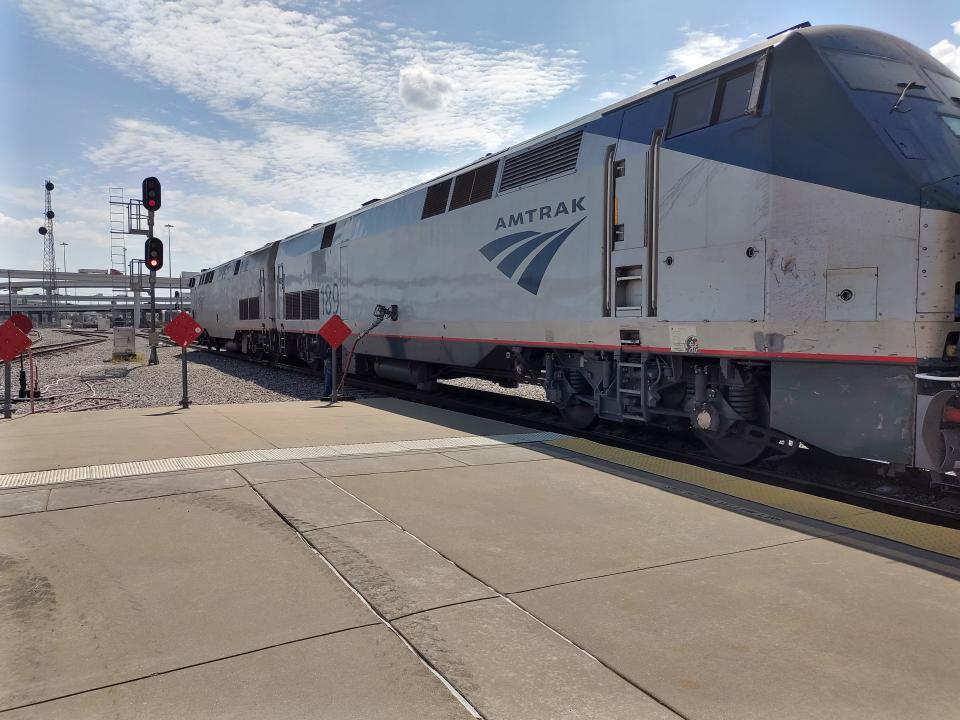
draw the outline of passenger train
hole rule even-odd
[[[371,324],[376,305],[398,305],[398,321],[381,325],[358,344],[348,370],[423,385],[451,376],[484,376],[505,384],[536,378],[569,423],[583,428],[596,420],[634,421],[693,431],[722,459],[740,464],[788,452],[799,441],[833,453],[946,472],[960,460],[960,369],[957,358],[960,287],[960,78],[927,53],[891,35],[850,26],[800,27],[467,166],[245,254],[203,273],[193,289],[193,308],[208,345],[316,364],[325,349],[317,328],[337,313],[358,333]]]

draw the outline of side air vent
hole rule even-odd
[[[320,315],[320,304],[319,289],[303,291],[301,303],[303,320],[319,319]]]
[[[256,319],[260,319],[259,296],[255,296],[248,299],[248,319],[254,320]]]
[[[247,297],[239,300],[239,320],[249,320],[248,307],[248,301]]]
[[[529,183],[574,170],[576,166],[582,137],[581,131],[554,140],[513,156],[506,158],[499,188],[500,192],[509,190]]]
[[[321,249],[327,248],[332,246],[336,227],[336,223],[332,223],[324,228],[321,245]]]
[[[301,313],[300,292],[291,292],[285,294],[284,301],[284,317],[288,320],[299,320],[301,317]]]
[[[491,198],[500,161],[496,161],[457,176],[455,180],[449,209],[452,210]]]
[[[445,213],[452,183],[452,179],[447,179],[429,187],[426,194],[421,219],[424,219]]]

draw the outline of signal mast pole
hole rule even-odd
[[[145,243],[144,261],[149,271],[150,299],[150,310],[151,318],[149,346],[150,348],[148,365],[159,365],[157,353],[158,338],[156,320],[155,290],[156,284],[156,273],[163,267],[163,241],[153,236],[154,222],[154,213],[161,208],[161,186],[159,180],[155,177],[147,177],[142,184],[142,205],[148,209],[148,222],[147,239]]]
[[[155,300],[156,270],[151,267],[149,273],[150,297],[150,306],[151,322],[149,340],[149,352],[148,365],[158,365],[159,363],[157,352],[157,332],[156,321]],[[154,210],[148,210],[148,245],[153,236],[154,218]]]

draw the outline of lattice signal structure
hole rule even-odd
[[[51,324],[56,323],[57,300],[57,288],[56,247],[54,237],[54,212],[52,208],[52,191],[54,187],[53,182],[48,179],[44,183],[45,195],[44,224],[41,234],[43,238],[43,269],[48,310],[48,319]]]
[[[127,271],[126,248],[127,215],[128,211],[123,187],[109,187],[109,199],[110,264],[113,283],[112,325],[116,325],[118,320],[117,313],[117,300],[126,300],[128,289],[125,282]]]

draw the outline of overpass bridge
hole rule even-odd
[[[102,271],[57,273],[52,294],[49,287],[48,278],[41,270],[0,269],[0,323],[16,311],[26,314],[38,325],[59,325],[62,320],[89,324],[95,323],[97,318],[109,317],[115,325],[131,325],[136,317],[141,327],[149,323],[149,277],[144,273],[118,274]],[[156,276],[155,304],[159,323],[181,310],[190,310],[190,279],[199,275],[193,272],[184,272],[175,277]]]

